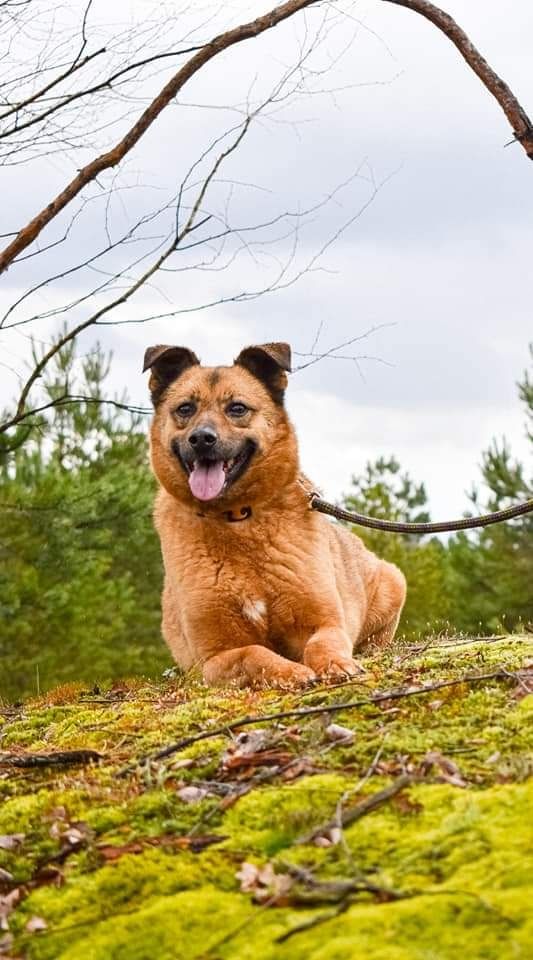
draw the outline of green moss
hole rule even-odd
[[[180,835],[184,834],[198,822],[199,818],[206,815],[217,806],[211,798],[193,805],[186,804],[171,790],[153,790],[120,804],[106,804],[87,810],[85,821],[97,834],[99,839],[120,844],[144,837],[156,837],[162,834],[171,833]]]
[[[0,808],[0,834],[24,833],[24,843],[12,851],[0,851],[0,864],[27,886],[27,895],[9,919],[15,942],[12,952],[31,960],[178,960],[256,960],[339,960],[363,955],[366,960],[456,960],[458,950],[473,960],[529,959],[532,939],[533,852],[529,834],[533,814],[532,697],[521,698],[515,681],[488,680],[478,684],[458,684],[425,694],[335,713],[335,720],[355,732],[352,745],[330,747],[323,729],[329,706],[388,689],[503,668],[512,673],[533,656],[533,639],[511,638],[491,643],[446,644],[410,652],[399,647],[366,660],[365,682],[301,692],[208,690],[186,677],[174,684],[125,684],[122,701],[76,703],[83,690],[61,691],[25,708],[24,718],[8,717],[1,727],[2,749],[38,751],[92,747],[104,754],[102,765],[27,772],[0,779],[0,794],[9,797]],[[288,782],[262,766],[261,779],[248,781],[259,769],[226,770],[221,761],[229,739],[219,735],[119,779],[116,772],[133,758],[201,730],[215,729],[239,717],[312,705],[323,707],[324,714],[271,726],[279,746],[317,773]],[[402,894],[401,900],[385,903],[367,893],[358,895],[337,915],[330,901],[303,908],[298,901],[264,909],[240,891],[236,871],[248,858],[261,865],[271,861],[282,874],[291,863],[309,869],[318,882],[357,877]],[[344,793],[351,804],[379,748],[381,768],[362,787],[364,795],[380,789],[406,764],[415,769],[430,750],[438,752],[456,762],[467,785],[462,789],[439,780],[437,767],[423,781],[344,831],[344,843],[327,847],[293,844],[298,837],[331,817]],[[31,887],[36,869],[56,857],[60,843],[51,827],[58,808],[65,807],[67,822],[83,822],[88,829],[86,849],[70,854],[61,865],[64,883]],[[180,783],[213,780],[213,795],[188,805],[179,796]],[[224,840],[195,854],[187,848],[187,834],[196,839],[210,833]],[[31,916],[43,917],[49,928],[30,935],[24,927]],[[318,925],[278,943],[278,937],[312,918]],[[231,780],[233,790],[251,788],[232,805],[222,800]],[[117,861],[107,862],[102,850],[119,846]],[[169,836],[183,841],[184,849],[164,838]]]
[[[286,847],[301,834],[309,830],[311,817],[318,823],[330,817],[335,809],[336,802],[348,786],[346,779],[338,775],[329,774],[309,777],[278,787],[266,787],[248,794],[229,810],[224,819],[224,829],[232,838],[225,843],[226,848],[242,851],[246,854],[259,853],[269,857]]]
[[[54,811],[58,808],[64,807],[70,821],[80,820],[85,809],[82,795],[73,791],[61,792],[40,790],[32,795],[20,796],[7,800],[0,809],[0,835],[23,834],[24,838],[21,844],[16,846],[13,851],[0,850],[0,865],[12,873],[18,883],[29,879],[41,863],[47,862],[59,852],[60,840],[52,836],[50,832],[54,818]]]
[[[71,877],[68,884],[59,890],[48,887],[39,888],[22,906],[17,917],[18,926],[23,930],[25,921],[32,915],[44,916],[52,929],[63,927],[68,917],[68,926],[93,925],[122,912],[131,912],[144,906],[149,898],[167,896],[182,890],[193,889],[214,880],[220,890],[230,890],[235,886],[234,865],[211,848],[200,857],[185,850],[172,854],[160,849],[148,849],[141,855],[126,854],[117,861],[88,874],[77,874]]]

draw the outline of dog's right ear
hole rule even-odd
[[[153,405],[157,405],[167,387],[180,376],[187,368],[201,363],[194,352],[184,347],[164,345],[156,345],[146,349],[144,357],[143,373],[149,368],[151,372],[149,386]]]
[[[287,372],[291,372],[291,350],[290,345],[284,342],[277,342],[245,347],[233,363],[244,367],[265,385],[276,403],[282,406],[284,392],[287,386]]]

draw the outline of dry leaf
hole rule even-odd
[[[439,779],[451,785],[463,788],[468,785],[456,764],[448,758],[444,756],[437,751],[429,751],[422,762],[422,767],[429,769],[433,766],[437,767],[440,773]]]
[[[235,739],[233,745],[234,750],[238,751],[240,755],[252,754],[266,748],[272,740],[272,735],[269,730],[259,729],[240,733]]]
[[[33,916],[28,921],[25,928],[27,932],[33,933],[45,930],[49,927],[45,920],[41,917],[37,916]]]
[[[0,930],[7,931],[9,927],[8,922],[8,917],[19,901],[21,897],[21,892],[20,888],[16,888],[4,896],[0,896]]]
[[[240,733],[229,746],[222,756],[222,766],[226,767],[230,765],[237,766],[236,760],[240,761],[265,749],[272,741],[272,734],[267,730],[260,729]]]
[[[8,835],[0,835],[0,849],[11,851],[16,849],[23,842],[25,838],[25,834],[21,833],[15,833]]]
[[[208,790],[204,788],[201,788],[190,785],[191,786],[185,786],[176,791],[178,797],[184,802],[188,804],[193,804],[201,802],[208,794]]]
[[[101,844],[97,845],[98,852],[106,862],[113,862],[125,855],[134,855],[143,853],[147,847],[163,847],[187,849],[194,853],[198,853],[209,846],[223,841],[228,838],[222,834],[197,836],[177,836],[173,834],[166,834],[155,837],[148,837],[132,841],[123,845]]]
[[[236,876],[240,881],[240,888],[242,892],[251,893],[255,902],[263,904],[268,901],[272,901],[272,905],[281,905],[284,899],[290,890],[294,882],[293,878],[288,874],[277,874],[270,862],[261,867],[244,860]]]
[[[282,779],[285,781],[290,781],[304,775],[311,775],[317,772],[311,760],[306,758],[299,758],[290,764],[282,773]]]
[[[8,960],[6,951],[10,950],[13,944],[14,940],[13,935],[8,932],[3,935],[0,939],[0,956],[4,957]]]
[[[251,892],[255,887],[257,883],[259,871],[259,868],[254,864],[244,861],[241,865],[239,870],[236,874],[236,878],[240,881],[240,888],[242,892]]]
[[[340,827],[334,826],[313,838],[313,844],[318,847],[330,847],[339,844],[342,838],[342,831]]]
[[[106,845],[102,844],[97,847],[99,853],[106,862],[113,862],[128,854],[141,854],[144,850],[144,845],[139,841],[135,841],[121,846],[113,845]]]
[[[399,810],[402,814],[406,814],[410,815],[420,813],[423,809],[423,805],[417,801],[412,800],[407,793],[401,792],[392,798],[392,803],[395,808]]]
[[[319,847],[329,847],[333,845],[332,841],[326,836],[320,835],[313,839],[314,846]]]
[[[339,745],[348,745],[354,742],[355,738],[354,732],[350,729],[334,723],[330,723],[325,729],[326,736],[330,741],[339,743]]]
[[[86,841],[89,831],[85,825],[81,823],[75,826],[71,826],[63,833],[62,837],[71,847],[79,846]]]
[[[519,701],[523,699],[527,696],[533,694],[533,670],[529,666],[525,669],[521,669],[513,673],[513,676],[519,681],[512,693],[513,700]]]

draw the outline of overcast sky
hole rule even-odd
[[[325,360],[293,375],[287,402],[300,438],[303,467],[330,499],[340,495],[367,460],[394,453],[415,480],[425,482],[434,519],[458,516],[467,506],[466,492],[479,476],[480,453],[494,437],[507,436],[518,456],[528,456],[516,383],[526,365],[528,341],[533,340],[531,265],[533,249],[533,166],[518,145],[506,146],[511,134],[502,112],[448,41],[424,19],[388,3],[367,1],[342,7],[351,17],[331,23],[313,66],[335,61],[329,72],[308,81],[309,94],[253,128],[226,170],[226,177],[256,185],[235,190],[232,199],[238,224],[256,223],[282,210],[306,210],[360,170],[358,175],[311,216],[304,216],[292,272],[306,265],[342,227],[341,233],[297,283],[261,298],[150,322],[99,328],[98,337],[115,352],[111,385],[146,404],[146,384],[139,371],[145,346],[163,341],[191,346],[208,363],[229,362],[245,343],[287,339],[300,354],[310,350],[320,326],[319,350],[374,331],[344,352],[360,360]],[[155,124],[121,170],[122,182],[171,192],[198,151],[241,115],[217,108],[262,96],[292,61],[305,29],[303,16],[221,58],[182,91],[180,102]],[[450,0],[444,5],[533,114],[533,9],[529,0],[504,5],[486,0]],[[228,271],[169,273],[138,295],[121,318],[139,320],[177,305],[189,306],[268,285],[273,267],[265,246],[258,257],[242,252]],[[55,156],[42,164],[33,192],[16,168],[11,169],[4,214],[12,224],[33,213],[71,176],[75,159]],[[0,295],[3,308],[41,276],[31,260],[5,275]],[[88,247],[88,232],[102,230],[103,207],[97,206],[64,255],[68,259]],[[2,360],[18,370],[28,343],[5,331],[0,337]],[[267,3],[225,5],[219,25],[267,10]],[[61,283],[33,306],[42,308],[75,296],[77,280]],[[146,202],[146,194],[133,192],[115,209],[116,228]],[[133,1],[114,5],[113,15],[136,20],[147,4]],[[6,373],[0,400],[7,400],[17,382]],[[282,261],[289,256],[293,237],[275,249]],[[319,11],[307,14],[307,32],[317,29]],[[49,320],[38,329],[44,340],[54,325]],[[99,6],[99,24],[105,26],[105,6]],[[157,9],[176,10],[169,2]]]

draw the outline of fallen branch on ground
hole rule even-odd
[[[93,750],[82,749],[80,750],[56,752],[48,754],[30,754],[20,755],[0,753],[0,766],[3,765],[20,768],[35,768],[74,764],[84,764],[94,762],[98,762],[104,758],[101,754]]]
[[[474,684],[490,680],[507,681],[513,678],[506,670],[499,669],[488,673],[468,675],[421,686],[394,689],[353,701],[291,709],[263,715],[246,716],[213,729],[200,731],[196,734],[185,737],[150,755],[143,757],[119,771],[117,775],[123,778],[140,766],[164,759],[200,741],[227,735],[243,726],[292,718],[334,713],[355,709],[392,700],[414,696],[422,695],[455,685]]]
[[[418,777],[408,774],[402,774],[387,787],[365,798],[353,807],[343,811],[340,818],[335,816],[325,823],[319,825],[295,841],[298,846],[310,843],[317,837],[324,835],[336,827],[345,828],[383,804],[416,781]]]

